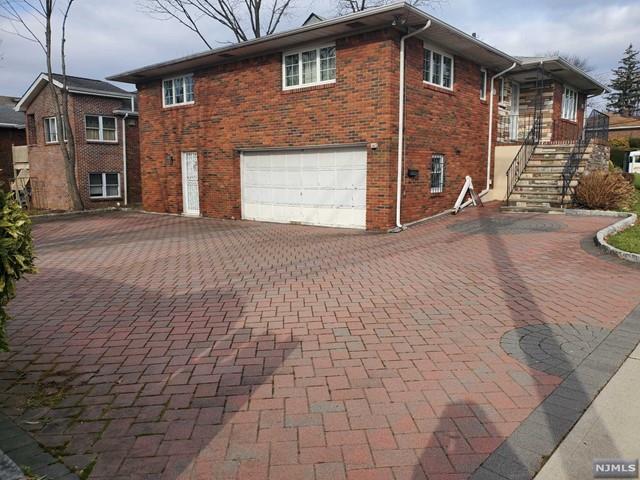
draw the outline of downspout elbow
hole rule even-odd
[[[400,78],[399,101],[399,114],[398,137],[397,193],[396,204],[396,227],[393,231],[401,231],[404,229],[401,221],[402,182],[403,178],[404,136],[404,120],[405,88],[405,44],[407,39],[420,34],[430,28],[432,22],[429,19],[426,24],[421,28],[402,37],[400,43]]]

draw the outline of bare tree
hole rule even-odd
[[[238,42],[246,41],[252,38],[257,38],[274,33],[293,5],[293,0],[139,0],[138,3],[144,11],[159,19],[172,19],[178,22],[196,34],[208,48],[212,48],[213,42],[207,37],[204,22],[211,21],[220,24],[232,32]]]
[[[56,8],[56,0],[0,0],[0,18],[7,20],[11,29],[8,32],[35,43],[41,48],[45,56],[47,71],[48,86],[53,99],[56,112],[57,137],[62,140],[59,143],[65,162],[65,173],[72,205],[74,210],[82,210],[84,206],[79,191],[76,174],[76,154],[74,134],[70,124],[69,105],[65,47],[66,43],[66,30],[70,12],[75,0],[65,0],[60,10]],[[60,53],[62,88],[55,87],[57,82],[53,72],[54,45],[53,40],[53,26],[55,15],[61,15]]]
[[[542,55],[548,57],[559,57],[563,59],[572,65],[587,73],[593,72],[595,70],[595,66],[593,66],[587,58],[574,54],[558,51],[560,50],[552,50],[554,51],[549,51]]]
[[[377,7],[393,3],[398,0],[338,0],[337,4],[339,14],[345,14],[358,12],[370,8]],[[408,3],[417,7],[431,7],[438,6],[445,2],[445,0],[408,0]]]

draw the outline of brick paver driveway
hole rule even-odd
[[[507,355],[500,346],[501,337],[515,328],[533,324],[584,324],[611,329],[628,314],[640,297],[638,271],[594,257],[581,249],[579,242],[609,221],[599,218],[501,215],[489,208],[431,222],[395,236],[338,230],[125,213],[98,214],[43,222],[35,227],[40,272],[20,285],[18,297],[11,305],[10,339],[14,352],[0,355],[0,402],[3,409],[70,465],[82,466],[97,458],[91,479],[215,478],[280,479],[462,479],[468,477],[561,380]]]

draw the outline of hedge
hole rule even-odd
[[[16,283],[24,274],[35,273],[33,244],[32,240],[30,219],[15,200],[12,193],[0,192],[0,351],[7,350],[8,346],[6,338],[6,323],[10,318],[5,309],[10,300],[14,298],[16,293]]]

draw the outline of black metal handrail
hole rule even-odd
[[[589,145],[592,141],[595,143],[602,143],[606,144],[608,142],[609,126],[609,116],[597,110],[593,110],[585,123],[584,127],[579,136],[575,139],[575,143],[563,170],[563,180],[561,206],[565,207],[565,198],[570,191],[571,187],[571,183],[580,167],[581,161]]]
[[[508,201],[515,187],[518,180],[524,171],[528,163],[540,141],[542,128],[542,114],[538,113],[533,120],[533,124],[512,163],[507,171],[507,193],[506,200]]]

